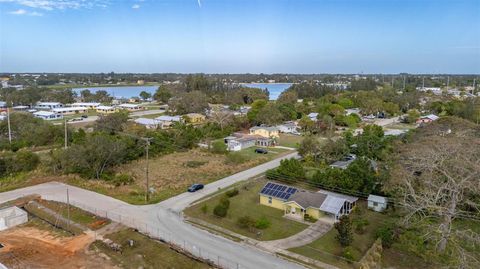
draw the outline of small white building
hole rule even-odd
[[[118,110],[114,107],[112,106],[97,106],[96,108],[96,112],[98,113],[107,114],[114,113]]]
[[[30,107],[28,106],[23,105],[20,105],[12,107],[13,110],[18,111],[26,111],[30,109]]]
[[[286,122],[284,123],[276,126],[278,129],[280,133],[286,133],[291,134],[300,135],[300,134],[297,129],[298,126],[297,125],[295,122]]]
[[[50,110],[55,108],[59,108],[63,107],[63,104],[58,102],[38,102],[35,107],[36,109],[43,110]]]
[[[124,109],[130,111],[136,111],[141,110],[144,108],[141,106],[136,104],[132,104],[124,103],[126,104],[121,104],[117,106],[120,109]]]
[[[161,123],[158,121],[154,119],[144,118],[138,118],[134,120],[134,122],[140,125],[142,125],[146,127],[148,129],[156,129],[160,127],[161,127]]]
[[[177,122],[179,123],[183,122],[183,120],[181,116],[173,116],[163,115],[156,118],[154,119],[160,124],[161,128],[165,128],[170,127],[173,123]]]
[[[17,207],[14,206],[12,207],[5,208],[0,210],[0,231],[28,222],[28,214],[23,210]]]
[[[55,112],[47,111],[38,111],[33,113],[33,116],[39,118],[46,120],[50,120],[61,119],[63,118],[63,115],[54,113]]]
[[[84,107],[63,107],[61,108],[56,108],[52,109],[52,112],[56,113],[54,114],[65,115],[69,115],[73,114],[86,113],[88,110],[88,108]]]
[[[70,106],[75,107],[82,107],[90,109],[94,109],[101,105],[101,103],[93,102],[78,102],[70,105]]]
[[[386,197],[375,195],[369,195],[367,201],[368,199],[368,208],[378,212],[380,212],[384,211],[387,207],[388,203],[388,199]]]
[[[317,113],[311,112],[313,113],[309,113],[307,116],[311,119],[309,120],[316,121],[317,121],[317,116],[318,118],[319,113]]]

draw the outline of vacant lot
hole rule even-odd
[[[206,184],[265,162],[271,160],[289,152],[288,150],[280,149],[271,149],[268,154],[254,154],[254,148],[251,148],[234,153],[235,158],[231,158],[223,154],[214,154],[204,150],[196,149],[185,152],[179,152],[170,154],[156,158],[150,159],[149,166],[149,172],[150,186],[154,191],[151,197],[150,203],[158,202],[169,198],[185,191],[190,184],[195,183],[202,183]],[[142,159],[121,166],[117,168],[117,173],[121,173],[131,175],[135,181],[131,184],[117,187],[104,181],[77,179],[68,182],[81,187],[99,192],[133,204],[145,204],[145,173],[146,161]]]
[[[111,262],[96,254],[87,254],[85,251],[89,245],[94,239],[88,235],[70,236],[65,232],[56,229],[44,222],[37,219],[33,219],[27,224],[0,232],[0,241],[4,246],[0,251],[0,261],[9,268],[116,268]]]
[[[221,219],[213,214],[213,209],[218,204],[220,199],[226,195],[223,194],[216,196],[206,201],[188,208],[184,211],[186,215],[203,220],[212,224],[222,227],[239,234],[260,240],[273,240],[287,237],[297,233],[307,228],[307,225],[294,221],[283,218],[284,211],[259,204],[259,197],[258,193],[265,184],[267,180],[261,179],[239,187],[238,186],[239,194],[231,198],[227,216]],[[265,229],[257,229],[251,230],[242,228],[236,223],[239,217],[248,216],[255,220],[263,218],[267,219],[270,223],[269,227]],[[207,211],[205,214],[202,210],[206,205]]]
[[[91,245],[90,249],[95,251],[104,253],[111,258],[113,263],[124,268],[202,268],[210,268],[208,265],[194,260],[175,251],[167,245],[150,239],[130,229],[126,229],[110,235],[106,236],[114,242],[122,245],[122,253],[114,251],[103,243],[98,241]],[[127,243],[128,240],[132,240],[135,242],[131,248]]]
[[[299,145],[303,139],[303,137],[299,135],[284,134],[280,134],[280,136],[278,140],[279,141],[279,145],[282,146],[294,148],[298,148],[299,146]]]
[[[310,244],[298,248],[290,249],[290,251],[337,266],[341,268],[355,268],[352,264],[342,259],[342,248],[337,239],[335,238],[338,233],[336,229],[331,229],[330,231],[320,238]],[[386,216],[366,209],[365,203],[360,202],[356,205],[361,208],[360,214],[351,213],[352,221],[356,219],[364,219],[368,221],[368,224],[363,234],[360,234],[354,231],[354,239],[352,245],[351,243],[353,257],[355,261],[359,261],[370,247],[376,239],[375,234],[377,230],[386,220]]]

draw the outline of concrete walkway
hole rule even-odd
[[[306,245],[314,241],[322,236],[330,230],[333,226],[332,224],[321,220],[319,220],[304,230],[298,233],[287,238],[277,240],[261,242],[260,244],[265,248],[271,248],[284,249],[284,250],[301,246]]]

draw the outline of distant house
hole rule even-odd
[[[13,110],[16,111],[26,111],[30,109],[30,107],[29,106],[20,105],[12,107]]]
[[[343,170],[347,169],[350,164],[356,159],[356,155],[354,154],[349,154],[343,158],[342,159],[331,164],[330,167],[335,168],[343,169]]]
[[[438,119],[439,119],[439,117],[433,114],[431,114],[429,115],[423,116],[418,119],[417,119],[416,123],[418,124],[425,123],[429,123],[434,121]]]
[[[190,123],[200,123],[205,121],[206,117],[207,116],[197,113],[190,113],[183,115],[183,116],[189,124]]]
[[[442,93],[442,89],[439,87],[416,87],[416,90],[424,92],[431,92],[436,95],[441,95]]]
[[[300,135],[300,134],[297,129],[298,127],[296,123],[294,122],[286,122],[282,124],[276,126],[278,129],[280,133],[286,133],[291,134]]]
[[[312,113],[314,112],[310,113],[306,116],[311,120],[314,121],[317,121],[317,116],[318,118],[319,113]]]
[[[279,136],[279,129],[276,127],[259,126],[255,126],[249,129],[250,133],[250,135],[258,135],[267,138],[278,138]]]
[[[117,112],[117,109],[115,107],[111,106],[97,106],[96,108],[96,112],[99,113],[104,114],[108,114]]]
[[[130,111],[138,111],[143,109],[143,107],[139,105],[135,104],[121,104],[117,106],[120,109],[122,109]]]
[[[345,115],[357,114],[359,116],[361,116],[361,112],[359,108],[352,108],[348,109],[345,109]]]
[[[63,107],[63,104],[58,102],[38,102],[35,107],[36,109],[43,110],[51,110],[55,108],[59,108]]]
[[[306,214],[316,219],[325,217],[334,221],[338,221],[341,216],[349,214],[354,207],[358,198],[326,191],[313,192],[300,189],[286,185],[272,182],[268,182],[262,189],[259,194],[260,198],[260,204],[276,208],[284,211],[284,216],[293,218],[304,219]]]
[[[179,123],[183,122],[183,118],[182,120],[181,116],[173,116],[163,115],[158,117],[154,119],[159,122],[161,128],[166,128],[170,127],[173,123],[177,122]]]
[[[38,111],[33,113],[33,116],[39,118],[46,120],[50,120],[61,119],[63,118],[63,115],[61,114],[57,114],[53,112],[49,111]]]
[[[101,105],[100,103],[92,102],[79,102],[71,104],[72,107],[82,107],[90,109],[94,109]]]
[[[88,110],[88,108],[82,107],[62,107],[58,108],[55,108],[50,111],[56,113],[54,114],[65,115],[70,115],[75,114],[86,113]]]
[[[7,107],[7,103],[4,101],[0,101],[0,108],[6,108]]]
[[[384,211],[387,207],[388,203],[388,199],[386,197],[374,195],[369,195],[367,200],[368,202],[368,208],[378,212],[380,212]]]
[[[161,127],[161,123],[158,121],[154,119],[144,118],[138,118],[134,120],[135,122],[136,123],[144,126],[148,129],[156,129],[160,127]]]
[[[256,142],[256,137],[249,137],[251,136],[241,137],[230,136],[225,138],[224,139],[227,145],[227,150],[230,151],[239,151],[243,149],[255,146]]]
[[[275,146],[276,141],[272,138],[262,136],[258,135],[253,135],[241,133],[235,133],[223,139],[227,145],[227,151],[238,151],[247,148],[255,146],[268,147]]]

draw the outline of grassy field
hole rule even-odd
[[[69,212],[71,221],[85,226],[93,230],[97,230],[111,222],[107,219],[101,218],[74,206],[70,206],[70,210],[67,209],[67,204],[62,203],[53,201],[41,200],[38,202],[45,207],[50,209],[60,214],[67,219],[68,215],[68,210]]]
[[[222,227],[239,234],[260,240],[271,240],[289,237],[307,228],[307,225],[294,221],[283,218],[284,211],[259,204],[259,191],[267,181],[262,179],[248,184],[243,187],[238,187],[239,195],[230,198],[230,206],[226,218],[219,218],[213,215],[213,209],[224,195],[219,195],[186,209],[184,212],[188,216],[200,219],[215,225]],[[267,229],[251,231],[241,228],[237,224],[237,219],[244,216],[249,216],[257,220],[264,217],[270,221],[271,225]],[[207,206],[207,213],[203,213],[201,207]],[[260,238],[257,235],[257,231],[261,232]]]
[[[334,265],[340,268],[354,268],[353,264],[348,262],[341,258],[342,254],[342,248],[337,239],[335,238],[337,234],[336,229],[332,229],[322,237],[307,245],[301,247],[290,249],[290,251]],[[359,202],[358,206],[362,208],[360,215],[352,213],[351,216],[353,220],[360,218],[366,219],[369,223],[366,227],[365,232],[361,234],[354,232],[354,239],[351,246],[353,250],[352,253],[355,261],[359,261],[370,247],[376,239],[375,234],[377,229],[385,222],[386,216],[366,209],[365,203]]]
[[[291,151],[280,149],[273,149],[267,154],[258,154],[254,153],[254,149],[250,148],[234,153],[241,156],[242,162],[238,163],[234,162],[228,162],[229,158],[223,154],[214,154],[205,150],[197,149],[191,150],[187,152],[178,152],[155,158],[150,159],[149,166],[149,172],[150,186],[155,190],[151,195],[150,203],[156,203],[186,191],[189,186],[194,183],[201,183],[206,184],[247,169],[278,157]],[[71,179],[68,183],[104,194],[127,202],[133,204],[145,204],[145,170],[146,164],[144,158],[121,166],[116,169],[116,173],[130,174],[134,180],[133,184],[118,187],[104,181],[95,180]]]
[[[117,243],[122,245],[122,252],[117,252],[108,247],[103,243],[98,241],[94,242],[90,247],[91,250],[98,250],[104,253],[111,258],[113,262],[123,268],[131,268],[135,269],[140,268],[210,268],[208,265],[192,259],[171,249],[168,245],[155,241],[130,229],[128,229],[106,236],[106,237]],[[127,240],[134,240],[134,246],[132,247],[127,245]]]
[[[294,148],[298,148],[300,143],[303,139],[303,137],[298,135],[284,134],[280,134],[280,136],[278,140],[280,146],[290,147]]]

